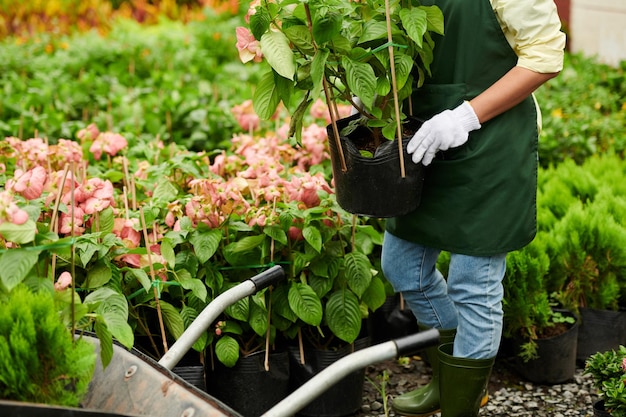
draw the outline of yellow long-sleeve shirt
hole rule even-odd
[[[566,36],[561,30],[561,24],[554,0],[490,0],[499,23],[507,40],[518,56],[518,61],[517,65],[539,73],[550,73],[562,70]]]

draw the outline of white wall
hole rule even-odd
[[[570,47],[573,52],[581,52],[589,56],[596,56],[601,62],[617,67],[621,61],[626,61],[626,0],[571,0],[570,31]]]

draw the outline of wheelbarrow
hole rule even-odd
[[[246,280],[215,298],[200,314],[158,362],[135,349],[129,350],[114,343],[113,358],[105,370],[99,360],[86,395],[79,408],[64,407],[0,400],[0,414],[4,417],[111,417],[119,416],[132,417],[146,416],[157,417],[244,417],[232,408],[193,385],[172,371],[197,340],[229,305],[275,283],[285,276],[281,266],[275,266],[258,275]],[[316,398],[350,373],[376,363],[410,354],[438,343],[439,331],[432,329],[362,349],[348,355],[323,370],[266,412],[265,417],[288,417],[294,415]],[[97,346],[95,351],[99,352],[99,339],[91,336],[82,336]]]

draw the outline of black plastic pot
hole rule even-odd
[[[352,414],[359,410],[362,404],[363,388],[365,380],[365,369],[361,369],[348,375],[315,399],[298,413],[298,416],[317,417],[340,417]],[[305,364],[301,364],[298,346],[291,346],[289,352],[291,371],[291,389],[295,390],[322,370],[353,351],[351,346],[347,346],[334,350],[319,350],[305,347]],[[370,346],[369,336],[355,340],[354,345],[354,351]]]
[[[358,149],[358,145],[369,140],[370,130],[364,126],[359,127],[346,136],[340,135],[341,150],[338,145],[331,125],[327,126],[336,197],[339,205],[348,212],[359,215],[382,218],[402,215],[414,210],[419,206],[423,181],[423,165],[413,163],[405,148],[414,133],[423,122],[411,117],[404,125],[406,131],[413,132],[403,137],[403,148],[405,176],[402,176],[399,148],[397,139],[385,143],[379,147],[373,158],[362,156]],[[359,114],[337,121],[339,132],[351,122],[358,119]],[[346,168],[342,169],[342,150]]]
[[[566,331],[556,336],[545,338],[536,339],[538,357],[525,362],[519,358],[516,367],[519,374],[530,382],[542,384],[558,384],[573,379],[576,369],[576,357],[579,322],[578,320]],[[561,313],[574,317],[572,313],[561,311]]]
[[[289,388],[290,371],[289,366],[289,354],[285,351],[269,354],[269,371],[266,371],[264,366],[265,352],[261,351],[239,359],[235,367],[229,368],[218,362],[215,363],[214,369],[210,369],[210,363],[206,365],[206,382],[207,392],[231,407],[245,417],[256,417],[261,415],[284,398],[290,393]]]
[[[605,410],[604,404],[604,400],[600,399],[600,400],[594,402],[593,405],[593,416],[596,417],[609,417],[613,416],[609,412]]]
[[[402,306],[400,300],[401,294],[397,293],[392,296],[387,297],[385,303],[368,317],[368,332],[372,344],[376,344],[419,332],[419,327],[416,319],[410,308],[406,304]]]
[[[600,309],[584,308],[580,308],[580,319],[581,323],[578,336],[577,360],[584,363],[588,357],[598,352],[604,352],[612,349],[617,350],[619,346],[626,343],[626,311],[622,310],[616,311]]]

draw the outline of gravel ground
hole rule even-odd
[[[507,359],[497,358],[490,380],[489,401],[480,411],[480,417],[498,416],[561,417],[570,416],[593,417],[592,403],[597,398],[596,391],[592,386],[590,376],[582,374],[582,368],[577,368],[574,379],[558,385],[534,385],[517,375]],[[366,380],[364,388],[362,409],[353,417],[388,416],[396,416],[390,405],[393,397],[426,384],[430,378],[430,367],[418,356],[414,356],[404,361],[388,361],[366,368]],[[386,414],[383,398],[380,390],[384,386],[389,410]],[[388,375],[387,383],[382,383],[384,373]]]

